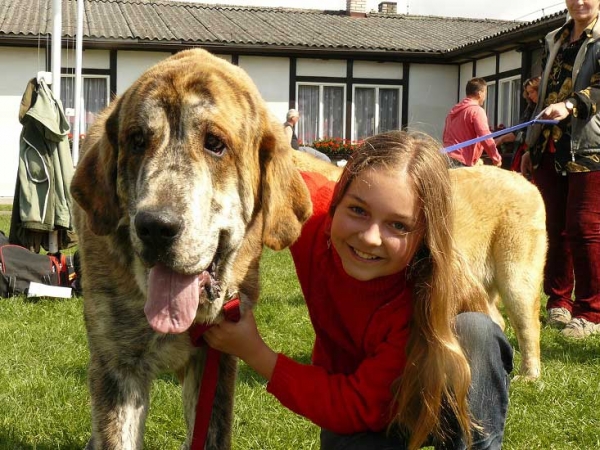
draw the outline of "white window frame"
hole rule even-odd
[[[351,131],[352,141],[357,141],[358,139],[356,133],[356,105],[355,101],[357,88],[371,88],[375,89],[375,133],[379,133],[379,89],[397,89],[399,94],[398,99],[398,117],[400,128],[402,125],[402,113],[403,91],[403,86],[399,85],[390,85],[368,84],[354,84],[352,87],[352,120]]]
[[[110,75],[92,74],[82,74],[82,84],[81,82],[82,93],[81,106],[82,104],[83,111],[80,118],[83,122],[87,112],[83,97],[83,85],[85,79],[105,79],[106,85],[106,99],[105,97],[106,106],[110,104]],[[61,78],[75,78],[75,74],[61,74]],[[88,124],[88,128],[92,124]],[[75,83],[75,80],[72,81]],[[82,130],[84,129],[80,128]]]
[[[490,81],[486,83],[487,85],[487,91],[486,100],[484,104],[484,108],[488,119],[488,123],[490,128],[491,129],[495,128],[496,124],[496,120],[498,108],[496,104],[496,99],[495,92],[498,87],[497,81]],[[490,88],[492,85],[494,88],[494,95],[490,95]],[[490,104],[493,104],[494,108],[490,108]],[[492,99],[495,101],[491,102],[488,100]]]
[[[299,92],[300,86],[317,86],[319,89],[319,110],[318,133],[318,139],[324,139],[324,132],[323,127],[324,119],[323,92],[325,87],[341,87],[343,90],[343,98],[344,106],[342,109],[342,136],[338,137],[344,139],[346,132],[346,109],[345,105],[346,101],[346,84],[342,83],[329,83],[307,82],[296,82],[296,94],[295,98],[299,100]],[[300,111],[300,122],[302,119],[302,111]],[[332,135],[327,137],[333,137]]]
[[[518,94],[520,94],[522,89],[520,80],[521,80],[520,74],[515,76],[509,77],[498,80],[499,87],[498,94],[498,104],[497,108],[498,120],[498,124],[502,124],[508,127],[518,124],[519,118],[520,96],[517,94],[516,117],[513,117],[513,100],[514,89],[518,89]],[[508,96],[509,100],[508,105],[504,105],[502,91],[507,88],[509,89]],[[506,117],[504,113],[505,109],[507,112]],[[518,81],[518,83],[514,83],[514,81]]]

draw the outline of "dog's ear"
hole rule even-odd
[[[290,245],[299,237],[302,226],[312,213],[312,205],[308,190],[300,174],[293,164],[292,150],[279,123],[272,123],[267,130],[263,133],[260,152],[262,175],[262,205],[264,226],[263,233],[263,243],[271,249],[279,250]]]
[[[77,166],[70,188],[73,198],[86,213],[88,226],[96,235],[107,235],[115,230],[121,216],[121,210],[117,196],[117,167],[118,145],[118,119],[120,108],[118,100],[115,106],[100,115],[87,135],[82,148],[83,157]]]

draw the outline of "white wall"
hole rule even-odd
[[[101,69],[106,70],[110,69],[110,52],[107,50],[92,50],[88,49],[83,51],[82,57],[83,61],[83,67],[86,69]],[[75,68],[76,64],[76,55],[74,49],[63,49],[61,56],[61,66],[64,68]]]
[[[465,89],[466,91],[466,85],[469,80],[473,78],[473,63],[465,63],[460,66],[460,77],[457,88],[456,103],[466,95]]]
[[[347,75],[347,62],[343,60],[314,59],[306,58],[298,58],[296,65],[296,72],[298,76],[311,76],[334,77],[338,77],[345,78]]]
[[[353,65],[353,78],[360,78],[383,79],[390,79],[401,80],[403,76],[403,65],[400,63],[380,62],[366,61],[355,61]]]
[[[17,173],[19,154],[19,139],[22,128],[18,118],[20,103],[29,79],[36,77],[38,71],[45,70],[45,50],[20,48],[0,47],[0,71],[2,78],[0,85],[0,135],[2,139],[0,171],[0,197],[13,197]]]
[[[152,52],[130,51],[119,51],[117,54],[117,95],[120,95],[127,90],[140,75],[149,68],[158,62],[170,56],[170,52]]]
[[[289,76],[290,66],[289,59],[284,57],[270,57],[240,56],[238,60],[238,65],[247,72],[254,82],[263,98],[266,102],[275,119],[283,123],[289,108]]]
[[[521,61],[522,57],[520,52],[515,51],[511,51],[500,54],[499,72],[503,72],[521,68]]]
[[[490,75],[494,75],[496,72],[496,57],[492,56],[484,59],[477,60],[476,69],[476,77],[485,77]],[[466,81],[465,84],[466,86]]]
[[[409,77],[408,102],[408,127],[425,132],[441,141],[445,118],[449,110],[456,102],[456,88],[460,72],[456,66],[450,66],[419,64],[411,64]]]
[[[231,55],[227,55],[217,54],[213,53],[213,55],[222,59],[226,61],[231,63],[232,61],[232,57]]]

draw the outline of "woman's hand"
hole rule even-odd
[[[502,145],[502,144],[514,142],[516,139],[516,135],[513,133],[507,133],[507,134],[500,136],[496,138],[495,139],[496,146]]]
[[[533,169],[530,152],[528,151],[527,151],[523,153],[521,161],[521,166],[520,168],[521,172],[525,177],[529,179],[532,175]]]
[[[544,119],[555,120],[562,120],[569,116],[571,112],[567,108],[565,102],[558,102],[548,106],[541,112],[540,117]]]
[[[203,336],[208,345],[218,350],[238,357],[244,361],[258,373],[270,381],[278,355],[265,344],[257,329],[256,322],[252,311],[248,310],[242,316],[239,322],[224,321],[208,329]]]

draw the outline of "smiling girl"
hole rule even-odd
[[[239,323],[224,322],[204,334],[210,346],[239,357],[268,381],[267,389],[285,406],[321,427],[321,449],[413,449],[428,444],[447,449],[474,448],[501,448],[508,401],[509,374],[512,369],[512,349],[500,329],[484,313],[488,301],[453,248],[450,184],[446,158],[439,152],[440,144],[425,135],[406,132],[392,132],[368,138],[353,154],[336,185],[316,173],[302,173],[313,200],[313,213],[291,251],[315,333],[311,365],[304,365],[272,350],[261,338],[251,311],[246,312]]]

